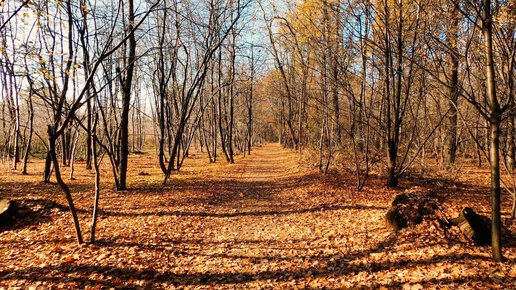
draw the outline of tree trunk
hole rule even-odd
[[[98,207],[100,195],[100,173],[97,154],[97,150],[95,138],[96,138],[96,119],[92,129],[93,131],[90,135],[92,139],[90,143],[92,146],[92,159],[94,168],[95,176],[95,194],[93,211],[92,218],[91,230],[90,243],[95,243],[95,237],[97,220],[98,212]]]
[[[218,78],[217,76],[218,82],[218,124],[220,135],[221,143],[221,147],[225,157],[228,162],[230,162],[230,157],[226,148],[226,139],[224,133],[223,127],[222,108],[223,97],[222,94],[222,53],[221,49],[219,49],[218,60],[218,73],[217,71]]]
[[[90,96],[90,89],[88,89],[87,111],[87,125],[86,156],[86,169],[90,170],[91,168],[92,170],[92,155],[91,146],[92,148],[91,142],[92,138],[91,134],[92,126],[92,120],[91,113],[92,115]]]
[[[74,171],[74,167],[77,144],[80,136],[80,131],[77,129],[76,135],[73,142],[71,149],[70,158],[70,180],[75,180],[74,176],[73,178]]]
[[[487,87],[488,101],[491,115],[490,124],[490,143],[489,154],[490,158],[491,180],[492,217],[492,248],[493,260],[498,262],[503,260],[501,245],[501,223],[500,200],[500,174],[499,147],[500,125],[502,112],[496,94],[496,88],[493,50],[492,27],[491,0],[483,0],[483,10],[482,25],[485,43],[485,54],[487,62],[486,67]]]
[[[397,156],[396,152],[397,152],[395,145],[393,141],[389,141],[388,143],[387,150],[388,155],[387,153],[388,160],[387,158],[388,170],[387,183],[385,184],[389,187],[397,187],[398,185],[398,178],[396,174],[396,162]]]
[[[50,183],[50,179],[52,171],[52,158],[49,150],[46,155],[45,162],[43,181],[45,183]]]
[[[75,229],[77,241],[81,245],[83,242],[80,226],[76,210],[73,201],[69,187],[66,184],[63,180],[60,172],[59,161],[57,157],[56,150],[56,140],[53,135],[55,130],[49,126],[48,132],[49,134],[49,151],[48,155],[51,158],[54,168],[55,175],[57,182],[65,193],[65,197],[66,197],[72,218]]]
[[[12,167],[15,171],[17,169],[17,165],[19,161],[19,154],[20,156],[19,149],[20,148],[19,141],[20,137],[19,120],[19,116],[18,107],[17,110],[17,116],[15,121],[15,125],[13,141],[13,162]]]
[[[228,134],[228,148],[229,162],[234,164],[234,158],[233,141],[234,135],[233,137],[234,129],[234,109],[235,95],[234,91],[235,81],[235,76],[236,72],[235,71],[236,49],[235,45],[236,37],[234,29],[233,32],[231,55],[231,76],[229,92],[230,104],[229,112],[230,116],[229,115]]]
[[[30,153],[32,142],[33,133],[34,129],[33,124],[34,126],[34,112],[32,98],[32,92],[29,92],[28,108],[29,110],[29,134],[27,143],[24,155],[22,169],[22,174],[26,175],[27,173],[27,164]]]
[[[447,168],[451,168],[455,162],[457,147],[457,112],[459,92],[458,81],[459,58],[458,55],[457,46],[459,19],[458,20],[459,15],[458,4],[454,2],[451,14],[452,20],[449,36],[448,34],[448,41],[450,49],[450,77],[448,83],[449,90],[448,94],[449,102],[449,111],[447,117],[445,128],[446,132],[444,144],[444,166]]]
[[[127,186],[126,182],[129,150],[129,115],[131,98],[132,78],[133,78],[134,66],[136,59],[136,41],[134,32],[133,32],[135,17],[134,13],[133,0],[128,0],[129,8],[128,6],[129,12],[128,19],[129,23],[128,27],[128,31],[131,31],[128,39],[129,45],[129,52],[126,70],[126,76],[122,85],[123,98],[122,105],[122,111],[120,129],[120,150],[121,154],[120,159],[120,179],[119,190],[126,190]]]
[[[511,112],[508,117],[507,144],[508,142],[507,162],[507,166],[510,171],[512,171],[515,169],[516,161],[515,134],[516,134],[515,120],[514,113]],[[510,102],[511,102],[510,107],[511,109],[514,108],[514,100],[511,99]]]
[[[508,96],[510,104],[509,107],[510,113],[508,117],[509,122],[508,123],[508,129],[507,138],[508,146],[507,161],[509,170],[513,171],[516,167],[516,142],[515,138],[516,134],[515,113],[514,88],[514,79],[513,74],[515,62],[514,64],[514,57],[513,57],[508,67],[508,76],[509,74],[508,83]]]

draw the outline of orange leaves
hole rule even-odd
[[[104,287],[164,289],[181,288],[261,288],[282,289],[305,288],[373,288],[388,289],[405,287],[409,289],[444,288],[454,289],[473,288],[514,287],[516,248],[508,246],[504,253],[511,261],[499,264],[489,262],[490,248],[474,248],[455,240],[445,239],[440,233],[430,231],[431,223],[392,235],[385,231],[384,220],[385,209],[395,191],[386,190],[381,179],[372,178],[370,187],[361,192],[354,191],[353,177],[346,173],[333,173],[324,177],[315,170],[298,165],[298,155],[275,144],[262,146],[245,158],[238,156],[234,165],[222,163],[210,164],[204,153],[192,152],[196,156],[186,160],[182,171],[174,175],[170,186],[160,186],[160,169],[155,164],[154,154],[131,156],[129,177],[133,182],[131,191],[119,192],[106,186],[112,180],[104,180],[99,220],[104,230],[98,233],[99,244],[79,246],[75,244],[67,212],[49,202],[38,205],[45,210],[45,215],[34,216],[32,224],[0,233],[0,265],[9,265],[0,271],[1,285],[12,288],[27,288],[37,282],[42,289],[53,288],[94,289],[99,285]],[[65,204],[65,198],[40,182],[37,174],[27,176],[1,171],[0,192],[13,195],[16,199],[35,200],[57,198],[59,204]],[[83,228],[89,228],[89,213],[93,199],[91,173],[85,170],[83,161],[76,161],[76,181],[71,184]],[[452,203],[462,205],[473,200],[488,207],[489,200],[467,191],[461,200],[458,193],[450,196]],[[34,159],[28,170],[34,172],[44,166],[44,160]],[[136,179],[140,171],[150,172],[145,181]],[[101,168],[104,176],[109,176],[109,165]],[[447,193],[444,185],[436,189]],[[479,172],[473,172],[464,177],[472,177]]]
[[[61,260],[62,264],[70,264],[76,261],[77,261],[76,255],[71,255]]]

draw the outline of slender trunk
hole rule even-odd
[[[492,243],[493,259],[496,261],[502,261],[503,259],[501,248],[501,214],[500,197],[501,193],[500,180],[500,172],[499,149],[500,123],[495,121],[490,123],[490,157],[491,161],[490,165],[491,173],[491,188],[492,210]]]
[[[28,106],[29,112],[29,134],[27,143],[24,155],[22,169],[22,174],[26,175],[27,173],[27,164],[30,153],[32,142],[33,133],[34,129],[33,124],[34,126],[34,112],[32,100],[32,92],[30,92],[29,95]]]
[[[127,186],[126,182],[129,150],[129,116],[131,97],[132,80],[134,71],[134,67],[136,59],[136,42],[135,33],[131,32],[128,39],[129,45],[129,52],[126,70],[126,76],[123,82],[122,89],[123,94],[122,111],[120,129],[120,150],[121,154],[120,159],[120,179],[119,190],[126,190]],[[134,13],[133,0],[128,0],[129,8],[128,6],[129,12],[128,19],[129,23],[128,27],[128,31],[132,31],[134,26],[135,17]]]
[[[251,71],[250,88],[248,106],[248,130],[247,147],[248,155],[252,154],[251,153],[252,142],[253,132],[253,108],[254,86],[254,45],[252,45],[251,48]]]
[[[95,243],[95,237],[97,220],[98,212],[98,207],[100,195],[100,173],[97,154],[97,150],[95,138],[96,138],[96,124],[92,127],[93,131],[91,135],[90,133],[92,139],[90,143],[91,143],[92,147],[92,158],[95,175],[95,194],[93,211],[92,218],[91,230],[90,243]]]
[[[218,61],[218,125],[220,134],[221,142],[221,147],[227,161],[230,162],[230,158],[228,152],[226,148],[226,141],[223,128],[222,107],[222,101],[223,103],[222,96],[222,52],[220,48],[219,50]]]
[[[19,141],[19,137],[20,133],[19,126],[19,117],[17,117],[15,121],[15,127],[13,141],[13,160],[12,167],[15,171],[17,169],[17,165],[19,161],[19,154],[20,156],[19,149],[20,148]]]
[[[230,118],[228,128],[228,154],[230,159],[230,163],[234,163],[233,137],[234,129],[234,113],[235,91],[235,77],[236,73],[235,69],[236,53],[236,28],[233,28],[232,32],[231,47],[231,53],[230,58],[231,64],[230,71],[231,69],[230,78],[231,76],[230,83],[229,93],[230,101]]]
[[[70,180],[74,180],[75,178],[73,177],[74,171],[74,167],[77,144],[79,139],[80,134],[78,130],[74,139],[74,141],[71,149],[70,160]]]
[[[50,151],[48,151],[46,155],[45,161],[44,174],[43,179],[44,183],[50,183],[50,179],[52,171],[52,159]]]
[[[487,62],[486,67],[488,101],[491,113],[490,126],[490,146],[489,150],[491,175],[491,188],[492,210],[492,250],[493,260],[498,262],[503,260],[501,241],[501,221],[500,196],[501,192],[500,185],[499,139],[500,133],[500,125],[502,112],[496,94],[495,72],[494,63],[493,50],[492,27],[491,0],[483,0],[483,12],[482,25],[485,42],[485,54]]]
[[[515,113],[515,108],[514,93],[515,95],[514,88],[514,76],[513,78],[514,59],[512,59],[508,69],[509,74],[508,83],[509,96],[510,108],[509,106],[510,113],[508,117],[509,121],[508,126],[508,131],[507,135],[508,139],[508,153],[507,160],[509,170],[513,171],[516,167],[516,142],[515,138],[516,134]]]
[[[481,130],[482,132],[479,122],[479,117],[477,116],[475,124],[476,130],[475,137],[478,142],[475,142],[476,151],[477,159],[477,164],[478,168],[481,168],[482,166],[482,149],[480,144],[482,136],[481,135]]]
[[[232,57],[232,74],[230,86],[230,93],[229,91],[230,99],[229,117],[228,132],[228,148],[229,162],[234,164],[233,136],[234,130],[234,87],[235,69],[234,67],[235,63],[235,59],[233,55]]]
[[[457,46],[459,23],[459,10],[458,3],[454,3],[452,12],[451,13],[452,21],[448,37],[448,41],[451,51],[449,52],[450,56],[450,77],[448,83],[448,89],[449,109],[445,125],[446,134],[444,142],[444,166],[447,168],[451,168],[455,162],[457,147],[457,112],[459,92],[458,81],[459,58],[458,55]]]
[[[64,192],[66,197],[72,218],[76,233],[77,242],[81,245],[83,242],[80,226],[76,210],[73,201],[70,190],[66,183],[62,179],[60,171],[59,162],[56,152],[56,141],[53,135],[54,130],[49,126],[49,151],[48,155],[49,155],[52,161],[54,168],[55,175],[57,182],[60,186]]]
[[[398,179],[396,173],[396,165],[397,153],[396,146],[393,141],[389,140],[388,143],[387,149],[388,153],[387,155],[388,171],[387,182],[387,186],[392,187],[397,187],[398,183]]]
[[[67,140],[67,136],[69,133],[69,131],[67,129],[61,136],[61,145],[62,153],[61,151],[62,156],[61,156],[63,167],[67,167],[69,165],[68,162],[68,158],[67,158],[69,153],[68,152],[69,148]]]
[[[87,112],[87,125],[86,156],[86,169],[90,170],[91,168],[92,170],[92,148],[91,150],[92,145],[91,143],[92,138],[91,134],[92,126],[92,119],[91,115],[92,113],[91,106],[90,93],[90,89],[88,89]]]
[[[507,166],[510,171],[512,171],[515,169],[516,161],[515,135],[516,133],[515,120],[514,113],[511,113],[508,117],[508,124],[507,141],[508,145],[507,160]],[[514,109],[514,100],[510,99],[510,103],[511,111],[513,107]]]
[[[164,101],[165,96],[160,94],[159,122],[159,137],[158,135],[159,143],[159,149],[158,153],[159,161],[159,165],[163,173],[166,173],[165,156],[165,137],[166,139],[165,130],[165,99]]]
[[[20,160],[20,126],[20,115],[19,96],[19,92],[17,88],[16,81],[14,83],[15,87],[14,100],[14,108],[15,114],[14,112],[15,122],[14,126],[13,153],[13,169],[16,170],[17,168],[17,164]]]

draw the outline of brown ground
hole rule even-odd
[[[16,199],[34,211],[8,229],[0,229],[0,287],[30,286],[75,288],[92,286],[150,288],[252,288],[361,287],[387,288],[412,286],[416,288],[489,287],[516,288],[516,247],[513,242],[504,249],[504,255],[510,260],[504,263],[490,263],[490,247],[472,247],[455,230],[446,239],[441,229],[430,221],[394,236],[386,230],[383,218],[390,200],[398,191],[385,189],[380,179],[373,177],[364,192],[355,192],[352,176],[339,172],[324,176],[311,169],[298,166],[298,156],[273,143],[256,149],[251,156],[239,157],[232,166],[223,162],[208,164],[205,154],[197,154],[188,159],[182,172],[173,176],[167,186],[161,186],[162,177],[153,154],[133,156],[130,161],[129,192],[112,191],[109,167],[103,168],[104,181],[100,205],[102,209],[97,229],[98,245],[76,245],[69,213],[61,207],[66,203],[58,187],[41,183],[42,161],[30,163],[31,175],[25,176],[5,170],[0,175],[0,196]],[[444,180],[420,180],[401,183],[407,191],[435,191],[447,201],[444,206],[451,215],[463,206],[470,206],[487,215],[489,208],[488,190],[484,186],[488,172],[476,170],[465,168],[459,179],[454,183]],[[93,174],[83,169],[85,164],[78,162],[76,172],[77,180],[69,181],[80,215],[85,238],[89,240],[89,224],[93,199]],[[504,219],[510,204],[510,197],[504,196]],[[507,225],[510,230],[516,231],[515,225]],[[141,177],[140,171],[151,175]]]

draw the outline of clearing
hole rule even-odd
[[[503,264],[490,262],[490,247],[476,247],[465,242],[452,230],[450,238],[445,238],[442,230],[433,223],[425,223],[395,235],[385,229],[384,215],[393,196],[401,191],[428,191],[434,189],[445,202],[443,206],[453,213],[465,206],[472,206],[480,213],[489,214],[489,193],[485,186],[475,184],[475,180],[487,180],[487,172],[476,170],[464,171],[464,177],[453,183],[442,180],[420,180],[414,183],[402,182],[399,190],[385,189],[380,178],[373,177],[364,191],[356,192],[351,174],[333,172],[325,176],[310,168],[299,165],[298,155],[275,144],[268,144],[255,149],[248,157],[237,156],[235,164],[226,164],[223,160],[211,165],[203,153],[195,153],[186,161],[183,172],[173,175],[166,187],[161,185],[162,175],[153,154],[131,156],[129,182],[130,191],[120,192],[113,190],[108,166],[102,168],[103,182],[96,245],[79,245],[75,243],[73,228],[63,195],[57,185],[41,183],[42,160],[35,160],[29,166],[30,177],[4,170],[0,175],[0,195],[18,201],[31,209],[26,218],[15,223],[12,228],[0,231],[0,287],[30,286],[75,288],[88,286],[166,288],[209,288],[213,286],[227,288],[381,287],[418,286],[434,288],[450,286],[515,288],[516,284],[516,245],[505,245],[504,254],[509,260]],[[89,239],[89,226],[93,201],[93,173],[84,169],[84,163],[77,162],[75,180],[69,181],[78,209],[85,241]],[[510,207],[510,197],[504,196],[502,205],[504,221]],[[507,225],[514,232],[515,225]]]

